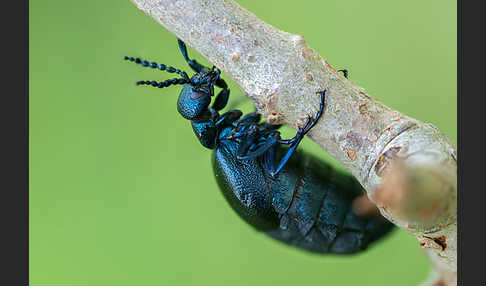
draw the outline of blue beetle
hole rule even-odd
[[[302,139],[317,122],[324,112],[326,90],[318,91],[320,98],[320,109],[314,117],[309,117],[292,139],[282,139],[278,130],[280,126],[260,122],[261,116],[256,112],[243,116],[241,110],[232,110],[219,115],[228,102],[230,90],[224,80],[220,78],[221,71],[214,67],[210,69],[189,58],[185,43],[178,39],[179,48],[185,60],[196,73],[190,78],[184,71],[153,62],[143,61],[138,58],[125,57],[125,59],[139,64],[177,74],[182,77],[159,82],[153,81],[138,81],[136,85],[149,85],[161,88],[179,84],[184,86],[178,98],[177,109],[184,118],[190,120],[196,136],[204,147],[212,149],[212,164],[216,180],[226,200],[241,218],[258,230],[282,242],[316,253],[355,253],[366,249],[369,244],[389,233],[394,226],[379,215],[359,216],[352,211],[352,202],[359,196],[364,194],[362,187],[354,177],[334,169],[328,164],[309,154],[297,149]],[[214,86],[222,89],[216,96],[213,105],[209,108],[214,92]],[[348,71],[340,69],[346,77]]]

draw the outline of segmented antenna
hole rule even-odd
[[[150,62],[146,60],[142,60],[139,58],[137,58],[125,56],[124,59],[141,65],[145,67],[157,68],[160,70],[164,71],[164,70],[170,73],[175,73],[180,75],[185,79],[189,79],[188,75],[183,71],[180,70],[173,67],[167,66],[163,64],[158,64],[155,62]]]
[[[190,82],[190,80],[187,80],[183,78],[176,78],[172,79],[166,80],[162,82],[152,81],[140,81],[136,82],[136,84],[137,86],[142,85],[150,85],[154,87],[162,88],[167,87],[172,85],[185,84]]]

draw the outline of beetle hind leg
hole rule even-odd
[[[347,69],[340,69],[342,70],[337,70],[338,72],[342,72],[344,77],[347,79],[348,79],[348,75],[349,73]]]
[[[319,110],[315,117],[312,120],[309,124],[303,128],[304,129],[303,134],[304,135],[309,132],[310,129],[315,125],[322,115],[323,111],[324,111],[325,101],[325,94],[327,90],[323,90],[323,91],[316,92],[321,95],[321,100]]]
[[[318,92],[321,96],[321,101],[319,110],[315,117],[312,119],[309,117],[303,127],[298,130],[296,135],[293,138],[285,140],[277,140],[277,143],[281,144],[290,145],[290,146],[283,158],[280,161],[276,169],[274,165],[275,157],[273,151],[266,155],[264,159],[266,169],[270,170],[269,171],[270,175],[274,176],[278,174],[285,165],[290,158],[293,153],[296,149],[303,138],[309,131],[315,125],[322,115],[324,109],[325,103],[325,96],[326,90]]]

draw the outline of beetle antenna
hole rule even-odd
[[[171,86],[172,85],[185,84],[190,82],[191,81],[183,78],[176,78],[172,79],[166,80],[162,82],[152,81],[140,81],[136,82],[137,87],[138,86],[141,85],[150,85],[154,87],[162,88]]]
[[[146,60],[142,60],[139,58],[137,58],[125,56],[124,59],[141,65],[145,67],[157,68],[160,70],[164,71],[164,70],[170,73],[174,73],[178,74],[184,78],[185,79],[189,79],[188,74],[187,76],[186,72],[180,70],[173,67],[167,66],[164,64],[158,64],[155,62],[150,62]]]

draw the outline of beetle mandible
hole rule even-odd
[[[242,116],[241,110],[231,110],[220,115],[219,111],[225,107],[228,101],[230,91],[227,84],[220,76],[220,70],[214,67],[210,69],[189,58],[185,43],[178,38],[179,48],[185,60],[196,73],[190,78],[184,71],[168,66],[131,57],[125,59],[142,65],[177,74],[181,77],[160,82],[154,81],[138,81],[136,85],[149,85],[160,88],[176,85],[184,85],[177,102],[177,109],[182,116],[190,121],[196,136],[204,147],[212,149],[212,164],[216,180],[225,198],[241,218],[258,230],[282,242],[316,253],[355,253],[366,249],[369,244],[388,234],[394,226],[379,215],[359,216],[352,211],[352,201],[364,193],[359,182],[352,176],[334,169],[328,164],[309,154],[297,149],[299,143],[320,118],[324,111],[326,103],[326,90],[318,91],[320,98],[320,109],[314,117],[308,117],[306,122],[292,139],[281,139],[278,125],[260,123],[261,115],[255,112]],[[214,95],[214,86],[221,88],[210,108],[209,106]],[[346,77],[347,70],[340,70]]]

